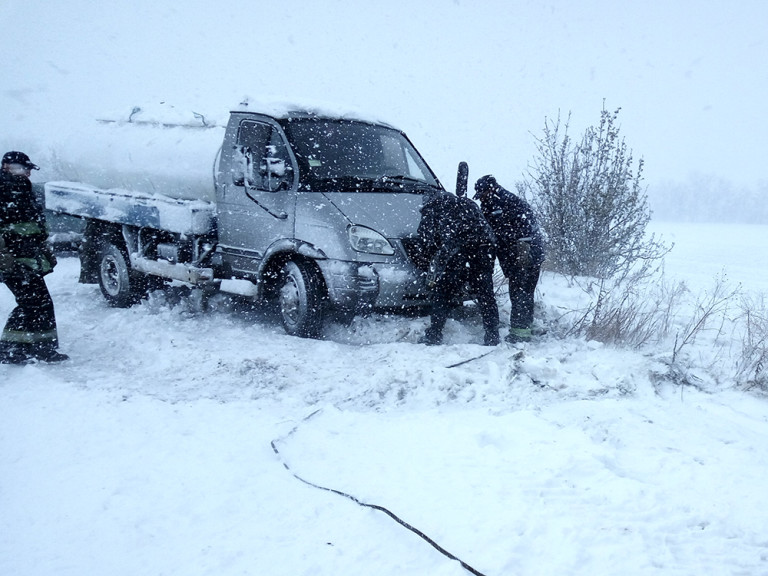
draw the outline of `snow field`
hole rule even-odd
[[[211,311],[201,312],[195,294],[176,287],[130,309],[109,309],[95,286],[77,284],[78,260],[64,257],[48,281],[56,304],[62,347],[73,359],[61,365],[0,366],[0,573],[27,576],[101,573],[205,575],[238,574],[466,574],[465,570],[382,513],[298,481],[291,474],[389,509],[484,574],[758,574],[768,565],[763,477],[768,461],[768,407],[762,397],[734,390],[718,371],[694,366],[709,394],[660,379],[666,348],[635,352],[550,334],[529,345],[502,346],[485,355],[479,317],[468,307],[449,321],[444,347],[415,345],[429,319],[378,316],[356,319],[349,328],[331,323],[322,341],[288,338],[272,316],[224,296],[214,298]],[[553,277],[542,278],[540,301],[544,312],[572,307],[581,296]],[[670,258],[669,267],[684,271],[702,230],[676,228],[680,259]],[[711,281],[693,269],[686,278],[695,291]],[[13,303],[9,291],[0,289],[0,311],[7,315]],[[691,356],[705,357],[711,341],[702,337]]]

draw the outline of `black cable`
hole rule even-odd
[[[496,350],[492,350],[490,351],[482,354],[453,364],[446,366],[446,368],[452,368],[457,367],[462,365],[482,358],[490,354]]]
[[[449,559],[457,561],[467,571],[476,576],[485,576],[485,575],[442,547],[420,530],[409,524],[388,509],[379,505],[366,503],[360,500],[356,497],[345,492],[313,483],[301,477],[291,470],[291,469],[282,457],[276,445],[277,440],[272,440],[271,445],[273,450],[285,468],[292,476],[306,485],[338,495],[348,499],[361,506],[377,510],[386,514],[398,523],[424,540],[438,551]],[[307,420],[319,412],[319,409],[308,416],[303,420]],[[297,428],[296,426],[286,437],[291,435]]]

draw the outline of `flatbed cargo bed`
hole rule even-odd
[[[213,203],[200,200],[187,200],[171,198],[166,196],[120,189],[103,190],[82,183],[61,181],[45,183],[45,203],[49,211],[85,218],[91,218],[143,228],[150,228],[188,235],[200,235],[210,233],[214,228],[216,208]]]

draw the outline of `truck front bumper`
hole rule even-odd
[[[390,309],[420,307],[429,304],[428,291],[425,286],[423,275],[417,269],[390,263],[363,263],[328,260],[317,260],[326,282],[331,305],[339,309],[361,311],[366,309],[383,308]]]

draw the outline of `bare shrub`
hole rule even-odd
[[[584,291],[592,295],[592,301],[572,325],[570,333],[608,344],[639,348],[647,344],[660,342],[669,335],[671,323],[679,307],[686,288],[683,283],[671,284],[664,279],[663,271],[657,270],[650,272],[642,265],[637,271],[619,279],[574,279]]]
[[[545,120],[544,135],[536,141],[538,154],[525,180],[517,184],[519,193],[532,196],[532,203],[541,215],[541,224],[548,238],[548,256],[545,265],[553,271],[569,275],[608,278],[627,275],[637,262],[649,262],[661,259],[669,250],[652,235],[647,238],[645,232],[651,214],[642,186],[643,160],[639,160],[635,171],[632,153],[621,136],[617,120],[619,109],[610,113],[603,108],[599,125],[588,128],[578,144],[574,144],[568,134],[568,122],[561,128],[559,116],[556,122]]]
[[[574,279],[586,293],[591,294],[591,301],[585,309],[573,312],[576,317],[566,334],[580,336],[607,344],[640,348],[648,344],[660,344],[672,339],[672,347],[668,362],[673,365],[678,362],[681,354],[705,333],[714,333],[716,338],[723,333],[728,313],[741,289],[729,287],[722,277],[716,277],[713,288],[695,296],[694,302],[684,282],[671,283],[667,281],[662,269],[649,274],[642,265],[635,273],[616,281],[601,279]],[[756,338],[757,328],[753,328],[750,341],[759,351],[760,340]],[[751,316],[755,327],[758,316],[752,311]]]
[[[509,290],[508,283],[507,279],[501,270],[499,266],[496,266],[494,270],[493,279],[494,293],[497,298],[504,297],[508,296]]]
[[[693,313],[683,327],[676,333],[670,362],[675,363],[683,349],[694,343],[701,334],[714,330],[719,334],[723,332],[723,325],[726,320],[728,311],[734,300],[740,293],[740,287],[731,288],[726,282],[722,276],[718,276],[712,289],[698,296],[694,304]],[[717,323],[717,328],[712,327],[712,323]]]
[[[692,387],[706,391],[706,382],[710,379],[694,374],[702,368],[713,376],[712,369],[725,360],[726,344],[731,338],[720,338],[726,333],[725,325],[731,322],[729,312],[740,291],[740,287],[732,288],[726,283],[723,277],[716,277],[713,288],[698,295],[691,306],[686,304],[686,320],[675,330],[671,354],[659,358],[660,363],[665,367],[663,371],[654,372],[651,376],[658,393],[659,385],[666,382],[679,386],[682,394],[684,387]],[[685,352],[698,340],[706,334],[711,338],[705,358],[692,358]],[[702,366],[701,360],[706,360]]]
[[[757,388],[763,391],[768,391],[768,312],[766,308],[765,297],[762,295],[757,298],[743,297],[741,303],[741,314],[740,318],[744,323],[744,330],[741,341],[741,352],[736,364],[736,375],[737,381],[748,390]]]

